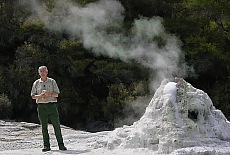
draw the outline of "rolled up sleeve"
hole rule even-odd
[[[31,92],[31,96],[36,95],[37,95],[36,84],[38,82],[35,81],[32,86]]]
[[[59,95],[60,91],[57,84],[55,80],[53,80],[53,92],[58,93]]]

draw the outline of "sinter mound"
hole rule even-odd
[[[229,141],[230,137],[230,123],[221,111],[216,109],[208,95],[203,91],[195,88],[183,79],[179,78],[175,78],[173,81],[165,80],[163,81],[146,109],[145,114],[136,122],[130,126],[125,126],[116,129],[108,135],[106,146],[110,149],[114,149],[118,147],[127,148],[148,148],[157,152],[166,154],[182,148],[205,146],[206,147],[229,147],[230,145]]]

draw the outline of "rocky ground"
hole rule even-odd
[[[41,132],[41,128],[39,124],[20,122],[6,121],[0,120],[0,151],[9,150],[14,150],[35,149],[41,149],[43,146],[42,136]],[[107,135],[107,132],[95,133],[89,133],[87,132],[74,130],[70,128],[65,126],[61,126],[62,130],[63,137],[64,139],[66,147],[67,146],[74,143],[82,143],[82,147],[84,145],[88,145],[89,148],[99,137],[104,137],[102,136]],[[54,131],[52,125],[49,125],[48,128],[49,128],[51,147],[57,149],[57,143],[55,138]]]
[[[51,125],[49,125],[51,148],[52,150],[45,153],[54,155],[59,154],[73,154],[96,155],[149,155],[158,154],[181,155],[230,155],[230,123],[225,117],[221,111],[215,108],[207,93],[193,87],[193,86],[182,79],[178,79],[174,81],[163,81],[146,109],[145,114],[136,122],[129,126],[125,125],[112,131],[107,131],[92,133],[74,130],[61,125],[64,142],[68,149],[67,151],[59,151],[57,145],[55,136]],[[7,121],[0,120],[0,154],[9,155],[42,154],[41,149],[43,144],[42,139],[41,129],[40,125],[31,123]]]

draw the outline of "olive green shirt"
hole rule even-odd
[[[40,94],[44,90],[49,90],[52,94],[53,92],[58,93],[60,93],[58,86],[55,80],[51,78],[47,77],[47,80],[45,81],[40,80],[42,79],[37,79],[33,84],[31,92],[31,96]],[[36,99],[36,103],[42,103],[57,102],[57,98],[55,97],[47,96],[45,97]]]

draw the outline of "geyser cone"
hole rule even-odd
[[[109,136],[107,142],[107,148],[113,149],[117,147],[130,148],[148,148],[161,153],[169,153],[177,149],[189,147],[202,146],[206,146],[208,147],[221,145],[222,146],[230,146],[228,141],[230,138],[230,122],[225,117],[221,111],[216,109],[208,95],[203,91],[195,88],[184,80],[179,78],[176,78],[171,81],[167,80],[163,81],[146,109],[145,113],[140,120],[134,123],[133,125],[115,129]]]

